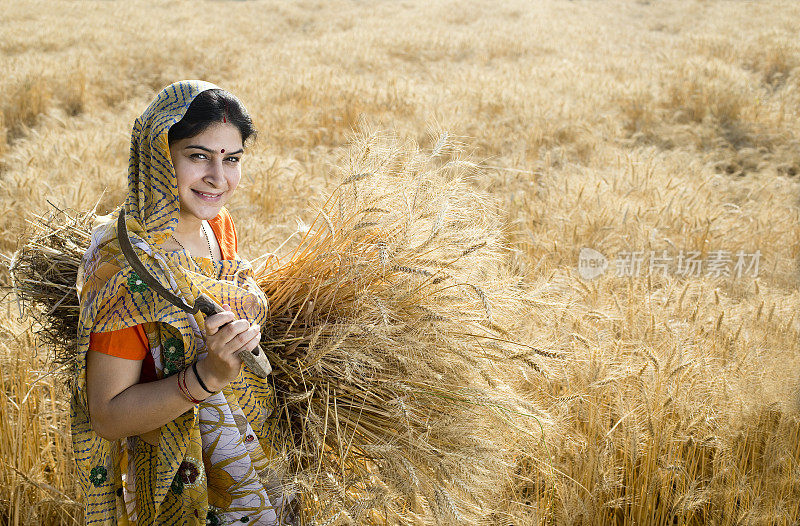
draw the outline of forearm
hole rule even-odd
[[[90,350],[87,356],[87,395],[92,426],[99,436],[111,440],[137,435],[150,442],[156,430],[191,409],[194,405],[191,400],[202,400],[224,388],[241,373],[242,362],[235,354],[243,349],[249,350],[257,346],[260,338],[260,326],[251,324],[246,320],[233,320],[233,315],[229,310],[206,318],[206,329],[212,332],[206,336],[207,356],[197,363],[197,376],[191,368],[162,380],[139,384],[143,361],[128,359]],[[209,391],[202,389],[197,377],[202,378]],[[184,380],[188,392],[185,396],[181,388]]]
[[[194,403],[190,401],[182,394],[178,384],[179,373],[158,381],[131,385],[96,409],[92,415],[92,425],[97,433],[107,439],[112,440],[142,434],[157,429],[173,420],[194,407]],[[192,396],[201,399],[209,396],[200,387],[191,370],[188,370],[185,375],[186,384]]]

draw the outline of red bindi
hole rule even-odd
[[[221,153],[224,153],[225,151],[225,149],[221,149]]]

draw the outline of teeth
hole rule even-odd
[[[217,197],[222,194],[210,194],[198,191],[194,191],[203,196],[210,197]]]

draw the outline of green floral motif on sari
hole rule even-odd
[[[131,292],[140,293],[145,291],[149,288],[136,273],[132,271],[128,277],[127,284],[128,282],[128,287]]]

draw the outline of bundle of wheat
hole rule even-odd
[[[401,145],[391,139],[365,134],[353,143],[340,185],[321,206],[315,221],[301,232],[302,240],[286,258],[271,257],[256,275],[270,302],[270,322],[264,329],[262,345],[273,365],[282,427],[289,438],[289,478],[302,495],[302,517],[310,523],[477,523],[495,511],[504,481],[511,475],[515,443],[510,434],[528,435],[541,424],[535,409],[496,382],[497,369],[547,353],[514,341],[507,331],[523,307],[523,293],[503,275],[501,230],[493,204],[464,181],[474,167],[454,160],[453,142],[442,136],[431,154],[424,155],[415,145]],[[41,323],[44,337],[63,362],[72,358],[77,312],[74,285],[77,267],[90,235],[92,213],[75,217],[59,210],[54,217],[40,219],[35,236],[11,261],[16,293]]]
[[[284,262],[274,261],[259,273],[258,282],[270,300],[270,323],[265,335],[267,352],[278,373],[274,376],[286,413],[287,426],[294,434],[295,450],[291,452],[298,482],[319,500],[315,511],[326,517],[334,510],[356,519],[362,509],[380,510],[384,520],[410,519],[427,509],[439,522],[470,522],[490,510],[506,468],[510,415],[533,412],[496,384],[489,370],[525,354],[519,350],[549,354],[512,342],[505,329],[522,308],[523,293],[503,278],[504,258],[500,226],[493,204],[464,181],[470,167],[453,158],[452,144],[444,135],[430,154],[424,155],[414,144],[402,146],[387,138],[364,134],[345,158],[342,183],[324,204],[299,245]]]
[[[69,211],[57,209],[47,215],[35,215],[31,223],[33,231],[27,243],[6,262],[11,276],[12,288],[21,311],[34,320],[41,345],[53,349],[52,356],[57,363],[64,364],[70,362],[76,350],[76,333],[78,325],[79,307],[75,286],[78,268],[84,252],[88,246],[95,215],[93,211],[74,215]]]

